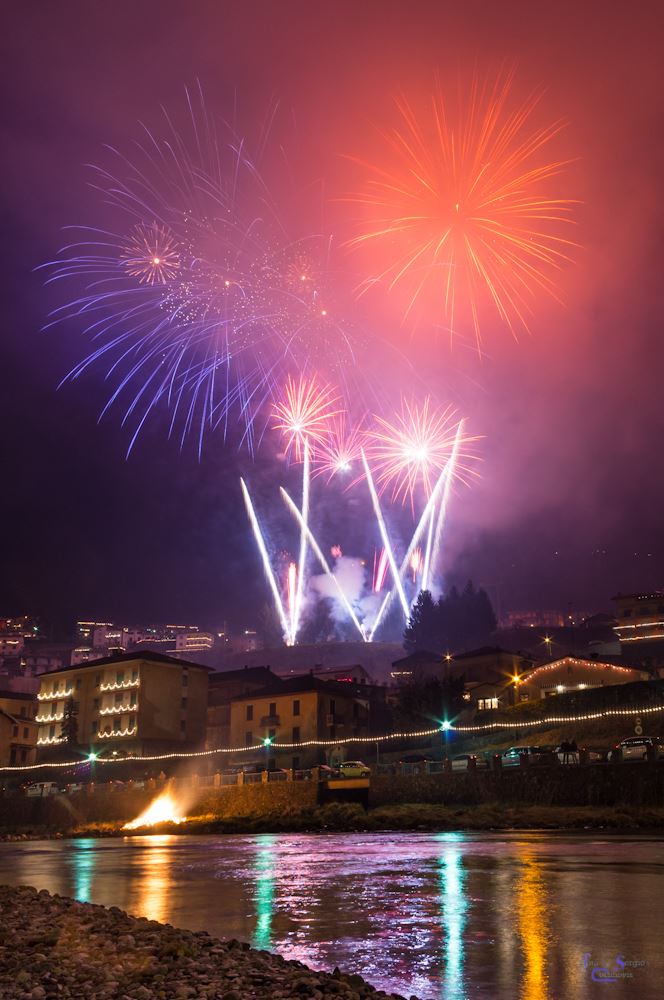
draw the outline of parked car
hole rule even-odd
[[[623,760],[643,760],[647,759],[648,749],[654,746],[656,753],[656,757],[664,756],[664,741],[658,737],[634,737],[623,740],[615,748],[622,751]]]
[[[453,771],[462,770],[468,770],[471,766],[471,761],[474,761],[474,767],[477,769],[485,769],[489,767],[488,763],[485,759],[473,754],[460,754],[451,759],[451,768]]]
[[[558,745],[554,751],[557,756],[560,763],[567,764],[579,764],[579,750],[575,751],[568,749],[563,749],[563,745]]]
[[[360,761],[345,761],[339,765],[339,776],[346,778],[369,777],[371,772],[369,767]]]
[[[29,797],[43,797],[60,793],[60,787],[55,781],[47,781],[45,782],[37,782],[29,784],[25,790],[25,795]]]
[[[339,772],[338,768],[323,764],[318,766],[319,780],[331,780],[339,777]]]
[[[502,763],[503,767],[516,766],[520,766],[522,757],[528,757],[532,763],[539,762],[543,757],[546,751],[539,747],[535,746],[516,746],[510,748],[503,752],[502,757]]]
[[[420,754],[408,754],[401,758],[398,763],[402,774],[413,774],[426,773],[428,769],[429,764],[433,763],[433,758]]]

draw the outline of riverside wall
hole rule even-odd
[[[400,776],[376,776],[371,779],[368,800],[370,807],[410,803],[432,803],[464,806],[492,802],[508,804],[569,806],[610,806],[623,805],[653,807],[664,806],[664,761],[610,765],[517,767],[498,771],[471,771],[448,774],[443,773]]]

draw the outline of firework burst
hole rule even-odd
[[[341,413],[338,394],[330,386],[320,384],[315,377],[308,378],[302,375],[296,380],[289,375],[282,399],[274,404],[273,412],[276,422],[273,426],[282,433],[286,441],[285,447],[286,453],[298,462],[302,461],[307,445],[313,449],[325,441],[328,434],[330,421]]]
[[[468,474],[475,474],[471,464],[474,457],[469,447],[477,438],[463,436],[459,446],[458,431],[461,419],[453,408],[437,409],[432,406],[430,398],[426,397],[421,403],[402,399],[401,409],[391,422],[375,415],[375,427],[368,431],[366,438],[366,448],[379,492],[391,487],[391,497],[393,501],[409,502],[414,509],[416,491],[421,488],[426,498],[431,494],[432,487],[447,464],[456,445],[466,462],[455,462],[455,477],[462,479]]]
[[[405,100],[397,101],[401,124],[383,136],[391,156],[390,166],[379,166],[356,159],[370,174],[364,190],[350,200],[364,207],[362,230],[350,243],[354,247],[369,245],[381,268],[367,279],[366,287],[379,282],[405,291],[407,318],[419,307],[427,317],[440,315],[453,334],[468,323],[480,347],[480,314],[488,305],[514,334],[528,327],[534,297],[540,290],[558,299],[554,275],[569,259],[575,243],[566,237],[574,201],[556,196],[556,179],[570,161],[550,159],[549,146],[564,126],[559,122],[541,128],[531,124],[539,96],[511,108],[512,73],[483,88],[474,80],[467,99],[451,107],[439,84],[427,111],[419,113]]]
[[[341,412],[330,420],[327,434],[323,436],[317,445],[316,452],[316,464],[315,475],[326,475],[328,484],[336,475],[346,476],[351,473],[355,465],[359,462],[363,443],[366,432],[364,427],[360,424],[354,427],[349,427],[347,412]]]
[[[200,92],[187,95],[188,111],[180,129],[167,113],[162,130],[148,131],[134,144],[131,159],[118,150],[108,150],[109,166],[95,167],[93,185],[99,192],[107,214],[108,225],[71,227],[73,236],[56,259],[44,265],[50,282],[70,286],[74,295],[51,314],[49,325],[77,322],[92,343],[92,351],[63,380],[76,380],[92,367],[100,368],[111,388],[103,413],[117,408],[131,431],[130,451],[147,420],[158,411],[166,411],[170,433],[179,437],[182,447],[190,434],[197,438],[200,452],[205,434],[220,428],[225,435],[232,420],[239,419],[250,451],[264,430],[270,402],[281,385],[285,369],[334,371],[344,388],[358,370],[349,333],[338,318],[330,276],[331,239],[320,234],[295,240],[287,233],[259,163],[271,144],[272,115],[253,145],[261,154],[253,157],[249,144],[232,125],[212,119]]]

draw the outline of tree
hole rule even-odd
[[[258,616],[258,631],[263,648],[276,648],[284,645],[284,640],[282,627],[278,612],[273,604],[265,603],[261,609]]]
[[[77,721],[78,707],[72,696],[65,701],[61,731],[63,742],[70,746],[75,746],[78,742],[78,719]]]
[[[463,695],[465,686],[465,679],[462,675],[455,677],[431,677],[399,686],[396,693],[395,714],[395,721],[398,727],[413,730],[430,727],[434,724],[453,719],[464,707]]]
[[[417,599],[412,607],[408,623],[403,633],[404,647],[409,652],[414,652],[420,650],[429,650],[438,653],[441,649],[441,641],[440,614],[430,592],[426,590],[420,592]]]

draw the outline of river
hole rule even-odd
[[[0,844],[0,882],[31,885],[87,901],[120,907],[128,912],[223,937],[234,937],[321,969],[361,972],[374,986],[427,999],[568,1000],[596,996],[647,1000],[664,997],[663,910],[664,840],[646,837],[545,834],[471,834],[447,833],[314,834],[231,836],[151,836],[120,839],[84,839]]]

